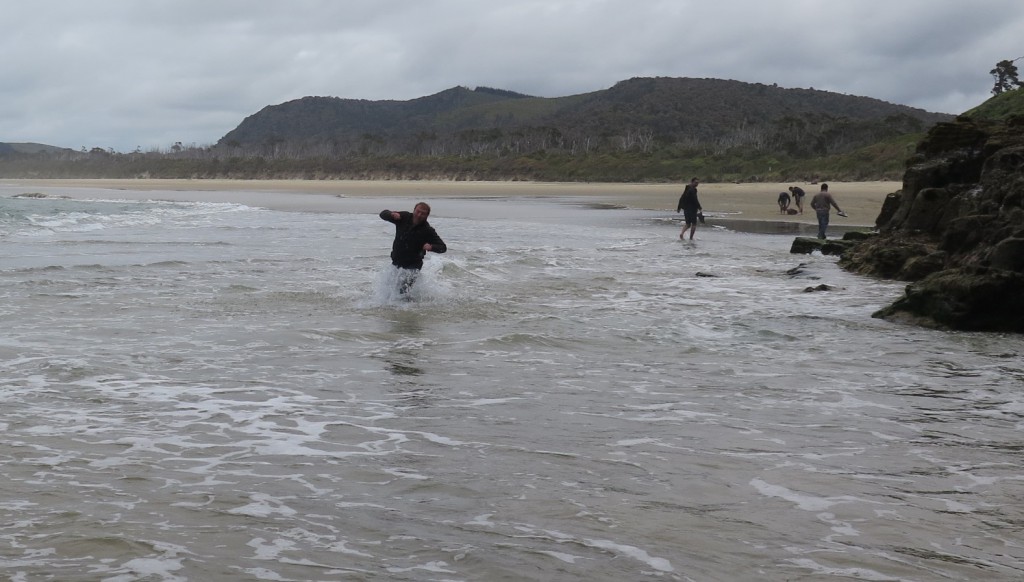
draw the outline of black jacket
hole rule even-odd
[[[695,213],[702,210],[697,194],[697,189],[691,184],[687,184],[684,189],[684,191],[679,200],[676,212],[681,210]]]
[[[425,221],[418,225],[413,225],[413,214],[407,211],[399,211],[400,219],[396,222],[391,215],[392,211],[385,210],[380,213],[380,219],[396,224],[396,232],[391,254],[392,264],[398,267],[409,269],[418,269],[422,268],[424,253],[422,249],[424,244],[429,243],[434,253],[444,253],[447,249],[446,245],[433,228]]]

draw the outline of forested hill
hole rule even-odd
[[[284,147],[301,156],[301,150],[320,150],[332,154],[443,155],[520,154],[535,151],[579,153],[632,150],[650,152],[663,147],[685,147],[718,154],[739,148],[802,158],[844,153],[904,134],[921,133],[936,122],[954,117],[872,99],[811,89],[793,89],[728,80],[681,78],[633,78],[605,90],[565,97],[538,98],[498,89],[457,87],[426,97],[405,101],[372,101],[325,97],[308,97],[268,107],[251,116],[220,140],[217,146],[245,150]]]
[[[917,143],[934,124],[954,117],[877,100],[810,89],[792,89],[726,80],[679,78],[633,78],[602,91],[555,98],[529,96],[501,89],[457,87],[417,99],[372,101],[327,97],[307,97],[268,107],[248,117],[212,146],[183,146],[179,141],[168,151],[119,153],[98,148],[79,152],[57,149],[37,152],[0,145],[0,177],[106,177],[195,178],[414,179],[648,182],[682,181],[700,175],[705,181],[898,180]]]

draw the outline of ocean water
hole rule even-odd
[[[872,319],[869,315],[901,294],[902,284],[860,278],[839,270],[833,257],[790,255],[791,235],[748,234],[714,226],[699,228],[695,242],[679,241],[677,215],[593,205],[565,199],[433,200],[433,223],[451,251],[430,256],[411,299],[398,296],[388,256],[394,227],[375,216],[383,208],[411,209],[414,200],[337,199],[335,212],[282,212],[235,204],[118,200],[114,191],[72,201],[56,191],[22,198],[14,187],[0,187],[0,470],[0,578],[16,581],[658,580],[917,581],[1024,579],[1024,341],[1020,336],[926,330]]]

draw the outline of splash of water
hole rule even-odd
[[[370,304],[397,307],[406,307],[424,303],[435,303],[449,301],[453,295],[450,284],[440,276],[444,265],[441,258],[428,258],[419,272],[400,268],[387,264],[376,273],[370,298]]]

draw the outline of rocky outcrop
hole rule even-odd
[[[796,237],[791,246],[790,252],[793,254],[810,254],[817,251],[825,255],[842,256],[850,249],[856,246],[858,242],[870,237],[872,233],[868,233],[857,231],[851,231],[844,234],[841,239],[821,239],[809,237]]]
[[[1024,117],[1017,116],[1001,122],[974,120],[964,117],[934,126],[908,163],[901,192],[888,195],[876,223],[878,234],[844,251],[839,264],[848,270],[868,275],[910,281],[904,297],[875,314],[879,317],[909,321],[932,327],[964,330],[1024,332],[1024,146]]]

